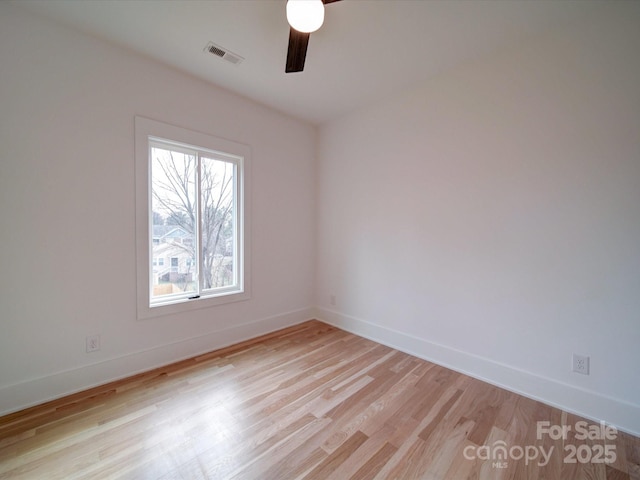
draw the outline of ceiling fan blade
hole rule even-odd
[[[322,0],[324,5],[328,4],[333,3],[341,0]]]
[[[288,49],[285,72],[288,73],[303,71],[305,62],[308,45],[310,34],[300,32],[290,27],[290,29]]]

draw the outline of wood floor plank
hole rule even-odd
[[[411,371],[399,379],[396,379],[394,386],[379,396],[376,400],[371,402],[368,406],[355,415],[336,435],[340,437],[344,436],[348,437],[358,430],[360,430],[367,435],[372,435],[377,431],[384,427],[385,420],[393,414],[402,404],[398,399],[403,396],[407,389],[412,388],[419,377]],[[335,442],[332,444],[330,439],[324,445],[325,450],[330,451],[334,448]]]
[[[483,461],[475,458],[473,459],[469,459],[465,458],[465,452],[469,451],[474,451],[476,445],[466,440],[459,447],[459,451],[455,459],[451,464],[448,471],[443,478],[443,480],[478,480],[480,477],[480,472]]]
[[[370,436],[364,432],[356,431],[348,438],[352,438],[353,435],[364,434],[366,439],[341,465],[339,471],[335,471],[330,475],[326,477],[326,480],[341,480],[345,478],[351,478],[370,460],[376,455],[385,444],[388,437],[392,432],[393,428],[386,425],[384,425]],[[364,475],[364,471],[359,474]]]
[[[421,459],[426,458],[426,453],[428,449],[428,445],[420,438],[414,437],[411,444],[408,441],[405,448],[398,449],[388,462],[378,473],[374,478],[377,479],[399,479],[422,478],[424,473],[424,466]]]
[[[428,441],[428,448],[423,459],[424,471],[423,476],[427,478],[444,478],[452,463],[458,459],[460,448],[464,444],[475,425],[474,421],[466,419],[461,419],[441,442]]]
[[[428,424],[422,429],[418,435],[418,437],[427,442],[431,436],[445,416],[459,399],[463,392],[460,390],[456,390],[453,394],[441,408],[437,410],[437,411]]]
[[[439,439],[445,438],[449,430],[448,426],[444,426],[445,422],[442,421],[450,409],[448,406],[456,403],[450,399],[460,397],[459,390],[452,384],[435,403],[432,409],[419,421],[409,422],[410,428],[402,429],[402,437],[396,437],[394,445],[399,446],[396,452],[376,475],[375,479],[398,478],[413,478],[401,475],[418,475],[419,464],[415,459],[428,450],[430,444],[419,438],[419,434],[432,425],[434,429],[440,428],[443,434]],[[434,439],[433,445],[439,442]],[[441,419],[434,423],[435,418]],[[444,414],[440,413],[445,410]]]
[[[385,442],[380,449],[375,452],[350,478],[350,480],[366,480],[373,479],[376,474],[397,450],[395,446],[387,442]]]
[[[308,479],[325,479],[335,471],[366,441],[368,437],[364,433],[357,431],[352,436],[337,449],[329,455],[309,473],[303,478]]]
[[[620,432],[615,439],[578,439],[574,431],[563,439],[539,434],[539,424],[573,427],[584,419],[482,382],[317,321],[311,321],[18,412],[0,418],[0,479],[84,480],[105,479],[160,480],[257,479],[429,479],[459,480],[470,479],[511,480],[541,479],[558,480],[640,480],[640,439]],[[576,447],[584,456],[606,447],[617,453],[614,463],[566,462],[566,449]],[[551,452],[545,463],[520,457],[501,462],[494,458],[500,446],[538,453],[541,449]]]

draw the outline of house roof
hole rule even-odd
[[[191,235],[182,228],[178,226],[172,225],[153,225],[153,238],[164,238],[168,237],[173,238],[181,238]]]

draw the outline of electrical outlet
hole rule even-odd
[[[574,353],[572,359],[572,371],[578,373],[585,375],[589,375],[589,357],[587,356],[579,355]]]
[[[86,339],[86,352],[88,353],[98,351],[100,350],[100,336],[101,335],[97,334],[95,335],[87,336]]]

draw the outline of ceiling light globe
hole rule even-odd
[[[303,33],[311,33],[317,30],[322,26],[324,19],[324,5],[322,0],[288,0],[286,7],[287,19],[291,27]]]

